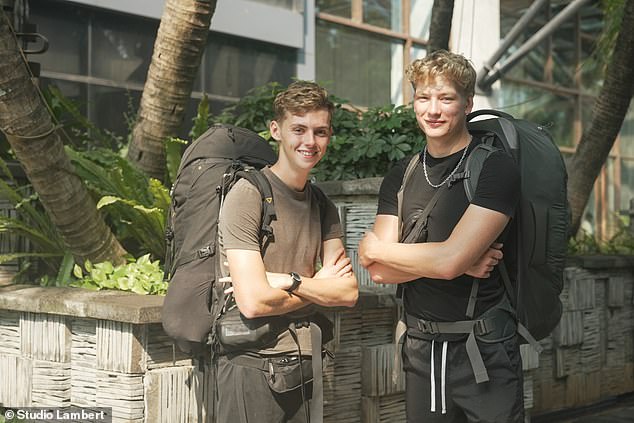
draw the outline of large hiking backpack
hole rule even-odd
[[[567,174],[564,161],[549,132],[543,127],[531,122],[514,118],[509,114],[493,110],[479,110],[468,115],[468,129],[471,134],[482,139],[482,143],[476,146],[467,159],[465,167],[469,177],[464,180],[465,192],[470,202],[473,198],[482,166],[487,157],[494,151],[503,150],[513,157],[518,165],[521,179],[521,196],[512,227],[516,233],[517,245],[507,246],[515,249],[518,267],[508,266],[501,262],[500,271],[511,302],[516,311],[520,326],[518,330],[523,337],[534,345],[530,337],[539,340],[548,336],[558,323],[562,314],[562,304],[559,297],[563,286],[563,273],[565,261],[570,214],[567,199]],[[479,116],[493,115],[493,119],[473,120]]]
[[[214,125],[190,145],[184,152],[174,185],[171,191],[171,205],[167,219],[166,232],[167,248],[165,264],[165,272],[169,285],[162,312],[162,323],[165,331],[184,352],[201,352],[223,303],[223,287],[215,284],[218,263],[217,228],[221,197],[238,178],[245,177],[262,193],[263,205],[262,236],[270,235],[270,222],[274,217],[271,188],[265,177],[259,172],[250,171],[275,163],[277,156],[266,141],[250,130],[229,125]]]

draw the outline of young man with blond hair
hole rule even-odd
[[[400,192],[408,162],[399,163],[385,177],[380,190],[378,211],[373,229],[360,243],[360,260],[376,282],[403,284],[404,322],[407,326],[403,349],[403,367],[406,373],[406,406],[408,422],[523,422],[523,386],[521,362],[513,311],[508,303],[496,264],[502,256],[498,242],[512,243],[505,230],[513,215],[519,199],[519,172],[512,158],[501,152],[493,153],[484,163],[472,202],[467,201],[463,183],[466,158],[480,140],[471,136],[467,128],[467,115],[472,111],[476,72],[464,56],[441,50],[413,62],[406,71],[414,90],[413,106],[418,124],[426,137],[426,147],[412,159],[409,180]],[[412,237],[400,231],[415,226],[416,218],[431,203],[428,219],[421,232]]]
[[[262,199],[258,190],[245,179],[239,180],[226,197],[219,220],[221,252],[227,263],[236,305],[246,319],[264,319],[286,316],[290,322],[311,321],[310,325],[304,324],[282,331],[273,342],[258,347],[223,355],[218,360],[218,423],[277,422],[307,422],[318,423],[322,416],[311,401],[308,412],[308,400],[315,395],[310,382],[310,367],[301,363],[317,359],[321,367],[321,357],[310,356],[314,348],[313,325],[314,305],[329,307],[355,305],[358,296],[357,283],[342,243],[342,231],[336,207],[319,189],[307,182],[310,172],[325,154],[331,137],[331,119],[334,107],[325,90],[313,82],[296,81],[277,96],[274,103],[275,115],[270,124],[271,137],[279,144],[278,160],[275,164],[262,170],[272,188],[276,219],[272,222],[273,236],[263,252],[260,245],[260,226]],[[317,345],[320,356],[323,346]]]

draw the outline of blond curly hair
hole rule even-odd
[[[470,61],[462,55],[449,52],[445,50],[436,50],[422,59],[418,59],[411,63],[406,70],[406,75],[415,90],[417,83],[421,82],[425,84],[432,82],[439,76],[455,84],[457,91],[466,98],[471,97],[475,94],[476,72]]]
[[[274,100],[274,117],[276,121],[281,122],[285,117],[287,112],[294,114],[304,115],[305,113],[318,110],[327,110],[331,119],[334,109],[334,105],[328,98],[328,94],[326,90],[315,82],[298,80],[290,84],[287,89],[279,93]]]

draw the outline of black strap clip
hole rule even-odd
[[[493,321],[488,319],[479,319],[475,321],[474,322],[474,334],[480,336],[485,335],[490,333],[494,330],[494,326],[495,326]]]
[[[202,248],[197,251],[198,258],[202,259],[203,258],[209,257],[212,253],[212,247],[208,245]]]

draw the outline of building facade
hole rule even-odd
[[[272,81],[288,84],[293,78],[318,80],[339,97],[361,107],[409,103],[412,90],[403,78],[404,65],[425,54],[431,19],[432,0],[220,0],[213,17],[208,43],[195,84],[186,120],[193,116],[199,99],[207,93],[213,113],[236,101],[250,89]],[[598,0],[582,2],[555,0],[455,0],[450,43],[451,50],[465,54],[480,71],[534,3],[541,3],[532,20],[519,30],[517,39],[508,45],[505,58],[521,49],[523,44],[548,23],[554,21],[571,3],[584,3],[524,56],[485,92],[477,92],[474,108],[492,107],[548,125],[564,155],[571,156],[585,126],[589,123],[594,99],[601,85],[601,69],[591,58],[597,38],[603,26],[603,18]],[[49,40],[48,52],[30,59],[41,63],[41,85],[54,84],[80,105],[81,112],[98,125],[122,136],[126,133],[142,91],[164,2],[153,0],[15,0],[19,12],[37,25],[37,30]],[[604,237],[613,232],[618,213],[627,208],[634,195],[634,112],[631,108],[620,135],[598,180],[586,214],[587,226]]]

